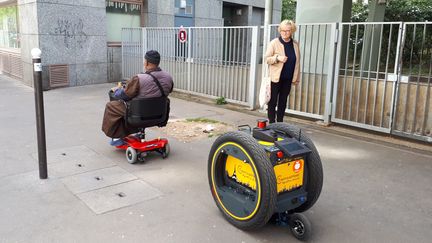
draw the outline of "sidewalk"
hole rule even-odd
[[[108,140],[100,129],[104,106],[108,99],[106,93],[111,84],[96,85],[52,90],[44,93],[48,159],[49,180],[39,180],[36,156],[37,149],[33,89],[0,75],[0,133],[2,137],[0,149],[0,196],[0,242],[276,242],[296,241],[286,228],[269,225],[255,232],[244,232],[233,227],[222,217],[212,199],[207,181],[207,163],[208,153],[215,138],[207,138],[189,143],[185,143],[168,136],[171,146],[171,154],[165,161],[159,156],[153,156],[144,163],[132,165],[127,163],[123,151],[119,151],[108,145]],[[365,137],[358,139],[356,134],[346,135],[340,128],[326,128],[310,123],[297,123],[313,140],[322,158],[324,170],[324,187],[320,198],[313,208],[306,213],[314,227],[312,242],[428,242],[432,236],[432,156],[425,144],[423,151]],[[176,119],[204,117],[234,125],[247,124],[254,125],[257,118],[266,116],[255,112],[242,112],[172,97],[171,118]],[[164,135],[151,128],[146,135],[150,138]]]

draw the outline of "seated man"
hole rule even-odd
[[[115,138],[120,138],[117,140],[113,140],[111,144],[115,146],[123,145],[123,138],[134,132],[127,129],[124,118],[126,110],[126,101],[137,99],[159,97],[163,96],[161,91],[156,82],[159,82],[162,89],[166,96],[173,91],[173,80],[171,75],[159,68],[160,59],[160,55],[157,51],[151,50],[145,54],[144,67],[146,73],[137,74],[130,80],[128,80],[125,87],[118,87],[111,89],[114,93],[114,98],[119,99],[117,100],[108,102],[105,108],[104,118],[103,119],[102,130],[108,137]]]

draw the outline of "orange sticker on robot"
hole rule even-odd
[[[299,173],[302,169],[303,165],[302,167],[302,164],[300,160],[296,160],[298,161],[295,161],[293,166],[293,170],[295,173]]]

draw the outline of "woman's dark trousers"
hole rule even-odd
[[[267,105],[268,105],[268,118],[270,123],[274,123],[277,120],[277,122],[283,122],[283,119],[287,105],[287,99],[291,89],[291,82],[290,82],[286,80],[281,80],[277,83],[271,82],[271,98]],[[277,104],[277,114],[276,113],[275,109]],[[276,115],[277,115],[277,119],[276,119]]]

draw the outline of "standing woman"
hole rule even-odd
[[[296,32],[296,26],[294,22],[290,20],[283,20],[279,25],[278,29],[280,36],[272,40],[268,45],[265,57],[266,61],[269,66],[269,76],[271,80],[271,98],[267,105],[268,105],[268,118],[270,123],[278,122],[282,122],[287,104],[287,99],[291,89],[292,84],[297,85],[300,80],[300,53],[298,43],[292,39],[292,35]],[[277,115],[275,110],[277,104]]]

